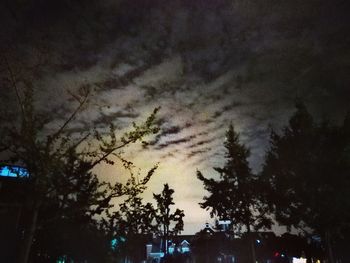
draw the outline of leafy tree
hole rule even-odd
[[[245,227],[249,240],[251,251],[251,262],[255,262],[255,249],[253,241],[250,234],[253,229],[257,230],[271,225],[271,220],[267,217],[268,207],[264,205],[260,200],[259,191],[260,185],[257,177],[252,173],[247,160],[251,152],[239,141],[239,134],[235,132],[232,123],[226,133],[226,140],[224,144],[226,151],[225,157],[227,161],[223,168],[214,168],[215,171],[219,173],[219,179],[206,179],[199,170],[197,174],[198,179],[202,181],[206,190],[211,194],[204,197],[204,202],[199,204],[201,207],[210,211],[211,216],[217,216],[222,219],[231,220],[232,224],[233,230],[240,230]]]
[[[291,118],[288,126],[284,128],[280,135],[275,132],[271,132],[271,145],[266,157],[262,177],[270,188],[269,199],[274,205],[275,213],[277,221],[288,226],[292,226],[302,229],[310,228],[316,233],[322,236],[326,244],[329,261],[334,263],[334,258],[331,244],[333,238],[349,228],[350,203],[349,152],[350,146],[349,117],[345,120],[342,126],[331,125],[327,120],[317,124],[307,110],[304,104],[298,102],[296,112]]]
[[[112,213],[106,210],[107,216],[100,221],[100,229],[107,234],[109,241],[114,240],[114,250],[113,254],[122,259],[130,259],[134,262],[140,262],[144,257],[143,250],[139,248],[145,247],[148,237],[153,234],[156,229],[154,222],[155,211],[151,203],[144,204],[141,195],[147,188],[146,184],[147,184],[157,167],[155,165],[141,181],[139,180],[140,174],[134,174],[130,168],[130,177],[124,187],[123,185],[126,198],[119,206],[118,210]]]
[[[153,194],[153,196],[156,201],[157,206],[155,212],[155,218],[159,228],[158,230],[162,237],[163,246],[163,250],[166,256],[168,253],[168,241],[171,236],[176,235],[182,231],[184,225],[183,220],[184,214],[183,210],[177,209],[172,214],[170,207],[175,204],[172,197],[174,190],[170,188],[168,184],[164,184],[163,191],[159,194]],[[171,225],[175,225],[172,227],[171,229]]]
[[[139,175],[135,176],[131,171],[131,176],[126,185],[128,189],[126,200],[120,204],[120,209],[112,214],[107,211],[107,218],[101,220],[101,227],[109,236],[109,240],[115,239],[117,244],[115,250],[115,254],[121,258],[128,258],[136,262],[142,260],[144,256],[143,250],[140,254],[140,247],[144,247],[147,241],[148,243],[154,234],[159,234],[162,238],[163,250],[167,255],[167,243],[170,237],[177,234],[183,230],[183,219],[184,215],[183,211],[178,209],[172,214],[170,206],[174,204],[172,196],[175,190],[169,188],[168,184],[165,184],[161,194],[154,194],[154,198],[158,204],[156,208],[150,203],[143,203],[141,195],[147,187],[146,184],[149,180],[154,170],[151,170],[148,175],[139,182]],[[172,229],[170,225],[174,225]]]
[[[144,255],[140,253],[139,248],[143,246],[143,236],[138,235],[146,232],[136,232],[135,227],[139,229],[145,229],[146,222],[139,219],[144,210],[139,206],[132,207],[132,204],[139,203],[143,200],[135,195],[141,193],[146,187],[147,183],[158,166],[154,166],[141,181],[137,181],[135,175],[131,172],[131,177],[126,184],[116,183],[119,187],[118,194],[123,199],[117,212],[111,214],[108,209],[101,210],[96,214],[107,213],[99,220],[80,212],[82,204],[71,204],[65,209],[58,207],[54,201],[50,205],[51,209],[42,210],[45,214],[44,218],[49,218],[49,220],[39,223],[40,227],[36,233],[36,242],[34,243],[33,254],[35,262],[50,262],[48,256],[52,259],[65,255],[66,260],[97,262],[113,260],[119,257],[128,257],[132,259],[136,262],[140,261]],[[111,241],[120,239],[128,242],[121,242],[117,249],[112,249]],[[126,218],[121,218],[120,214],[128,213]],[[93,193],[98,191],[98,189],[91,192]],[[52,213],[60,216],[55,217]],[[131,201],[136,199],[140,201]],[[148,220],[148,216],[144,218]],[[120,251],[124,251],[121,255]]]
[[[91,220],[94,216],[100,214],[111,206],[110,202],[112,198],[124,195],[120,184],[111,185],[107,182],[100,182],[92,169],[102,163],[113,164],[112,156],[121,160],[125,166],[129,163],[123,159],[121,150],[131,144],[141,140],[144,136],[157,132],[158,128],[154,124],[157,109],[140,125],[133,124],[133,129],[118,138],[116,134],[116,129],[111,123],[109,132],[103,134],[93,126],[76,134],[72,128],[77,122],[78,115],[88,107],[91,94],[89,87],[82,87],[78,93],[71,93],[72,97],[69,105],[75,110],[63,121],[53,111],[42,112],[36,107],[34,97],[35,90],[31,81],[16,75],[8,63],[5,63],[7,67],[7,73],[1,84],[3,89],[14,95],[17,101],[17,107],[2,110],[0,117],[2,124],[0,130],[0,150],[3,157],[2,163],[13,163],[25,166],[29,172],[31,179],[30,191],[23,194],[28,215],[28,222],[25,226],[22,248],[19,254],[19,262],[28,262],[32,244],[35,237],[36,230],[43,227],[46,221],[52,223],[54,219],[73,217],[84,222]],[[53,129],[52,120],[61,120],[59,128]]]

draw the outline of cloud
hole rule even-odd
[[[162,137],[165,137],[172,134],[177,134],[181,131],[181,127],[176,125],[165,127],[161,127],[168,123],[164,118],[160,118],[157,123],[161,128],[160,127],[160,132],[156,135],[154,139],[148,142],[147,145],[144,145],[144,148],[148,148],[150,146],[156,145],[160,141]]]
[[[333,12],[328,12],[329,5],[320,2],[315,6],[306,1],[301,3],[290,0],[280,3],[249,1],[243,5],[230,1],[113,1],[109,0],[91,1],[83,5],[79,2],[55,0],[49,4],[44,1],[38,6],[35,1],[29,1],[27,7],[19,6],[16,1],[9,4],[15,15],[5,7],[0,9],[0,22],[4,25],[0,35],[0,47],[4,54],[9,55],[14,65],[34,66],[38,53],[45,57],[44,69],[33,75],[35,85],[44,90],[40,104],[43,108],[58,109],[56,104],[66,99],[61,95],[66,86],[75,88],[87,83],[96,88],[95,100],[99,103],[112,106],[99,112],[88,112],[76,126],[71,128],[75,133],[88,128],[90,123],[113,122],[126,128],[133,121],[142,121],[153,108],[161,106],[158,121],[160,133],[151,138],[148,146],[135,148],[133,157],[143,156],[142,164],[161,160],[164,165],[170,167],[196,167],[207,170],[214,165],[221,165],[224,160],[224,134],[231,120],[243,140],[252,150],[251,166],[259,167],[263,159],[262,154],[267,144],[269,123],[275,130],[284,125],[293,110],[293,102],[296,96],[302,97],[315,115],[329,114],[339,117],[348,109],[348,90],[350,79],[346,72],[349,54],[348,42],[344,37],[349,31],[348,10],[337,2],[331,5]],[[174,179],[182,183],[191,174],[187,172]],[[62,116],[66,114],[66,110],[54,111]],[[201,189],[199,184],[192,187]],[[321,12],[312,12],[316,8]]]
[[[182,142],[186,142],[186,140],[190,140],[196,137],[191,137],[174,140],[159,144],[160,140],[165,137],[165,138],[169,136],[170,135],[176,135],[191,127],[192,127],[193,124],[189,122],[182,123],[181,125],[171,125],[165,116],[161,117],[161,118],[157,119],[156,123],[160,128],[160,132],[150,141],[145,145],[144,144],[143,148],[148,150],[149,146],[154,146],[155,149],[161,149],[166,147],[171,144],[178,144]]]
[[[135,112],[124,110],[120,110],[122,111],[117,111],[112,113],[106,114],[102,112],[100,113],[100,117],[94,120],[94,124],[96,125],[113,123],[117,123],[122,121],[126,119],[135,119],[139,117],[140,115],[140,114]]]
[[[200,154],[205,153],[212,149],[213,148],[207,147],[200,150],[194,150],[192,151],[188,154],[187,155],[188,158],[191,158],[195,156]]]
[[[190,135],[190,136],[179,138],[181,139],[169,140],[164,143],[162,143],[156,146],[155,149],[160,150],[161,150],[170,146],[182,144],[189,142],[195,138],[196,138],[196,135]]]
[[[218,138],[209,138],[211,139],[207,139],[201,140],[192,144],[190,144],[189,146],[185,147],[189,149],[200,147],[198,146],[202,146],[210,143],[216,140]]]

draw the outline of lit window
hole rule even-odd
[[[306,263],[306,261],[307,263],[306,258],[297,258],[293,257],[292,263]]]
[[[12,166],[2,166],[4,167],[0,167],[0,176],[5,177],[29,177],[29,173],[28,173],[27,169],[23,168],[24,167]]]

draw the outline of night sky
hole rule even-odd
[[[210,217],[198,204],[205,193],[200,181],[195,176],[197,168],[207,176],[217,176],[211,167],[223,165],[224,159],[224,133],[231,121],[243,140],[251,149],[250,164],[257,173],[261,167],[271,128],[279,129],[286,124],[294,109],[295,99],[302,99],[316,118],[327,117],[339,122],[349,109],[350,91],[350,25],[348,1],[305,0],[267,1],[249,0],[175,0],[171,1],[109,0],[92,1],[54,0],[5,0],[0,2],[0,49],[14,69],[29,75],[35,85],[37,106],[47,111],[55,110],[54,127],[70,109],[67,90],[74,90],[83,85],[94,88],[93,105],[71,128],[79,131],[102,121],[113,121],[122,133],[133,121],[140,122],[156,107],[162,107],[157,118],[161,131],[155,136],[149,138],[149,146],[136,145],[128,148],[126,155],[144,172],[158,162],[160,166],[150,183],[146,198],[150,198],[152,192],[159,192],[166,181],[175,191],[176,206],[185,210],[185,233],[193,233],[199,230]],[[109,180],[123,180],[122,171],[115,167],[102,166],[97,169],[102,178]],[[1,90],[2,106],[16,102],[7,98],[5,90]]]

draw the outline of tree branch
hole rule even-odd
[[[17,81],[10,65],[6,56],[3,56],[3,58],[5,62],[8,72],[9,72],[11,84],[15,91],[18,103],[21,110],[21,111],[24,121],[26,121],[24,106],[20,96],[19,91],[17,85]]]
[[[79,103],[78,107],[76,108],[70,116],[64,123],[52,136],[48,136],[47,145],[48,146],[58,138],[65,128],[75,117],[81,109],[85,104],[88,98],[89,94],[88,92],[83,98],[83,100],[81,100],[77,99],[77,100]]]

